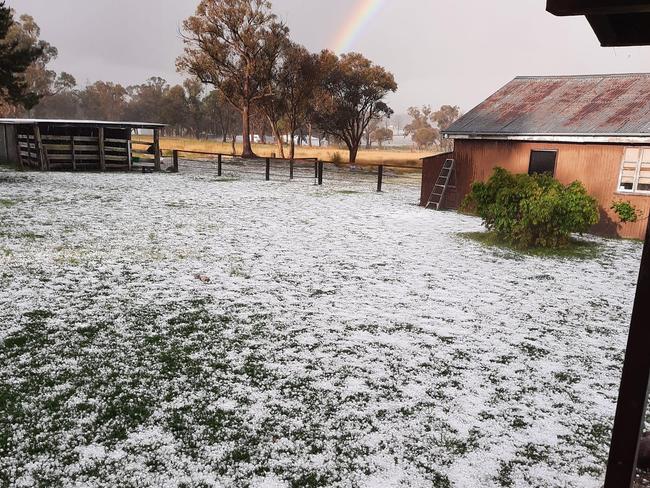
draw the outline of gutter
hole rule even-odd
[[[443,133],[444,139],[475,140],[493,140],[516,141],[551,142],[586,143],[645,144],[650,144],[650,134],[581,134],[542,134],[538,133],[522,134],[497,134],[461,133]]]

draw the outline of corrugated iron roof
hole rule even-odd
[[[451,137],[457,136],[488,135],[492,136],[541,135],[620,136],[646,136],[650,134],[650,74],[617,74],[606,75],[517,77],[453,124],[444,133]]]
[[[22,119],[0,118],[0,124],[14,125],[39,124],[67,125],[70,126],[94,126],[115,127],[148,128],[162,128],[167,125],[158,123],[140,122],[112,121],[82,120],[47,119]]]

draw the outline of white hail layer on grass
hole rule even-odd
[[[589,238],[601,251],[592,259],[540,258],[481,246],[457,234],[481,229],[479,220],[454,213],[426,211],[416,206],[417,186],[389,185],[383,194],[374,194],[371,179],[326,181],[322,189],[303,181],[219,180],[210,175],[47,174],[0,172],[0,305],[0,410],[0,470],[3,482],[17,486],[52,484],[88,486],[280,486],[597,487],[601,481],[640,254],[639,243]],[[209,284],[195,278],[197,273],[211,278]]]

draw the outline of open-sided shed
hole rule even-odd
[[[160,147],[159,140],[160,130],[165,125],[152,123],[42,119],[0,119],[0,163],[16,164],[20,167],[44,170],[101,171],[128,171],[133,169],[133,148],[132,133],[138,129],[149,129],[153,131],[153,138],[150,152],[150,163],[156,170],[160,170]]]

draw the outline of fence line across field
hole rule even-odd
[[[383,168],[393,168],[418,170],[418,167],[392,164],[385,164],[373,165],[361,163],[356,164],[348,163],[338,163],[327,161],[321,161],[317,158],[288,158],[266,157],[254,159],[248,159],[228,154],[186,150],[173,150],[173,171],[178,173],[180,165],[201,169],[217,170],[217,175],[222,176],[225,166],[237,166],[237,173],[263,175],[268,182],[271,178],[272,169],[279,170],[288,169],[288,176],[290,180],[297,179],[314,179],[318,185],[323,185],[323,176],[325,172],[331,176],[336,175],[336,180],[342,180],[341,175],[349,176],[352,171],[357,176],[376,176],[377,182],[377,192],[381,192],[385,180],[396,180],[400,178],[396,175],[386,174]],[[253,171],[243,168],[262,161],[264,162],[264,171]],[[181,154],[204,156],[212,157],[198,159],[185,157],[181,158]],[[307,176],[302,175],[306,171],[314,172]],[[376,171],[368,171],[364,168],[376,168]],[[235,170],[225,168],[233,174]],[[348,166],[347,170],[343,170],[342,166]],[[274,177],[278,174],[273,172]],[[324,165],[328,165],[327,170]]]

